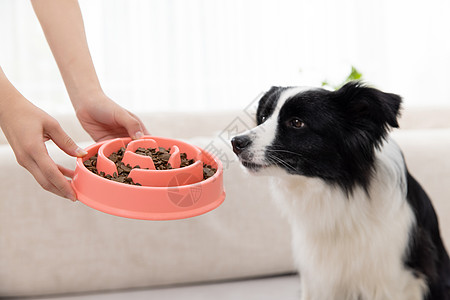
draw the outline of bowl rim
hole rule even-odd
[[[78,170],[75,174],[71,184],[77,195],[78,200],[88,206],[101,212],[120,217],[143,220],[152,220],[156,221],[184,219],[201,215],[215,209],[224,202],[226,195],[223,185],[223,164],[216,156],[208,151],[194,145],[189,145],[199,149],[201,153],[205,155],[213,161],[218,168],[214,175],[205,180],[185,185],[161,187],[130,185],[106,179],[88,170],[84,165],[84,160],[88,159],[91,151],[100,147],[105,143],[114,139],[110,139],[96,143],[85,148],[88,153],[86,156],[77,158],[76,163]],[[209,184],[213,184],[211,187],[219,185],[221,190],[213,196],[214,199],[200,206],[183,210],[162,212],[140,211],[109,205],[106,201],[96,200],[92,197],[85,194],[77,188],[76,180],[79,175],[89,177],[89,180],[106,180],[107,184],[122,188],[134,190],[134,192],[142,191],[143,192],[160,192],[162,191],[184,193],[191,189],[195,189]],[[156,139],[161,138],[178,142],[178,140],[163,137],[151,136]],[[219,183],[214,184],[215,180],[220,180]],[[160,171],[173,171],[171,170],[157,170]],[[189,143],[182,141],[184,143],[189,144]],[[125,137],[124,139],[130,139]]]

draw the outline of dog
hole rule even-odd
[[[256,116],[256,127],[232,138],[233,149],[243,167],[253,174],[271,175],[273,198],[291,225],[294,261],[300,276],[301,300],[376,300],[380,299],[401,300],[450,300],[450,260],[440,236],[436,214],[426,193],[408,171],[401,150],[388,134],[391,128],[397,128],[402,99],[397,94],[386,93],[360,82],[349,82],[334,92],[320,88],[284,87],[273,87],[263,95],[259,101]]]

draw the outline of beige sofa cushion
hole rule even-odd
[[[252,277],[293,272],[288,225],[280,216],[268,196],[267,178],[248,177],[235,161],[224,162],[224,183],[227,195],[224,203],[217,209],[204,215],[189,219],[176,221],[146,221],[127,219],[109,215],[92,209],[79,202],[75,204],[43,191],[30,175],[16,163],[12,152],[6,144],[0,147],[0,167],[9,171],[0,173],[0,184],[3,194],[0,200],[0,296],[35,295],[118,289]],[[214,136],[212,129],[224,128],[236,115],[219,113],[209,127],[192,119],[179,116],[177,124],[192,133],[205,131],[206,126],[211,136],[192,138],[188,141],[205,148],[212,142],[222,153],[222,158],[235,158],[228,143],[224,142],[222,137]],[[53,145],[48,144],[49,152],[56,161],[68,167],[74,168],[74,159],[65,155]],[[167,136],[179,135],[172,126],[172,132],[168,132],[166,125],[161,131]],[[157,124],[153,117],[148,122],[157,133]]]
[[[81,203],[72,203],[43,191],[29,174],[16,163],[9,145],[0,146],[0,183],[2,194],[0,198],[0,296],[34,295],[105,290],[261,276],[293,272],[288,226],[268,197],[267,177],[248,177],[236,162],[229,146],[224,140],[234,132],[244,129],[252,123],[245,114],[234,112],[216,112],[201,120],[199,115],[168,114],[142,116],[145,122],[154,134],[173,137],[182,137],[199,146],[206,147],[212,142],[221,152],[221,157],[225,162],[224,182],[227,196],[222,206],[207,214],[187,220],[157,222],[126,219],[105,214],[94,210]],[[450,248],[450,158],[450,129],[410,129],[395,131],[394,136],[403,149],[411,172],[422,184],[431,197],[439,215],[443,234],[448,248]],[[79,141],[86,138],[73,118],[61,118],[64,127]],[[55,160],[69,167],[74,167],[74,159],[66,156],[53,145],[49,145],[49,151]],[[409,128],[418,128],[421,118],[413,118]],[[175,118],[177,126],[170,125]],[[196,134],[208,136],[194,138]]]
[[[439,219],[441,234],[448,250],[450,251],[450,158],[448,155],[450,152],[450,128],[446,129],[414,130],[400,130],[393,133],[394,138],[399,144],[403,151],[408,168],[411,173],[419,182],[425,190],[431,199]]]

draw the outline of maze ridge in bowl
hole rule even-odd
[[[217,207],[224,201],[225,195],[223,187],[223,169],[221,161],[210,153],[183,141],[160,137],[146,136],[140,139],[121,138],[100,142],[85,149],[88,153],[84,158],[78,158],[72,185],[80,201],[93,208],[109,214],[129,218],[149,220],[168,220],[181,219],[196,216],[207,212]],[[133,180],[142,185],[129,185],[109,180],[93,173],[84,166],[83,162],[98,153],[97,164],[98,172],[112,175],[117,171],[116,164],[107,158],[122,147],[126,149],[122,162],[129,164],[133,167],[139,164],[140,168],[132,169],[129,175]],[[173,169],[167,170],[156,170],[151,157],[134,153],[138,147],[147,148],[154,148],[163,147],[170,150],[169,162]],[[203,181],[203,167],[204,163],[216,169],[216,173],[211,177]],[[194,158],[194,163],[180,169],[180,153],[186,153],[189,159]]]

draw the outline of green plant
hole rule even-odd
[[[362,73],[357,70],[354,66],[351,66],[351,70],[350,74],[346,77],[344,81],[337,85],[330,84],[327,80],[322,81],[322,87],[329,87],[335,90],[339,89],[341,87],[347,83],[347,82],[355,80],[361,80],[363,76],[362,77]]]

